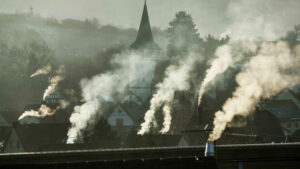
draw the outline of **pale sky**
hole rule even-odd
[[[174,18],[176,12],[182,10],[186,11],[191,14],[199,30],[200,35],[212,34],[217,36],[225,32],[239,35],[244,33],[250,36],[265,36],[269,37],[278,36],[293,28],[295,24],[300,24],[300,0],[147,0],[150,19],[152,26],[163,28],[167,27],[170,20]],[[98,18],[101,24],[111,24],[116,26],[125,27],[138,28],[139,23],[143,7],[144,0],[0,0],[0,13],[7,13],[24,12],[29,11],[30,6],[34,7],[34,12],[46,17],[54,17],[60,19],[69,18],[82,19],[95,17]]]

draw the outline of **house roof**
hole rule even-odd
[[[254,134],[263,138],[268,137],[272,138],[271,139],[271,140],[277,138],[284,138],[284,134],[282,130],[282,128],[278,120],[271,112],[264,110],[260,111],[257,111],[253,112],[252,116],[250,116],[246,119],[245,120],[245,125],[234,127],[235,126],[229,127],[228,126],[227,130],[232,133]],[[236,122],[240,123],[242,122],[238,121]],[[279,141],[281,140],[276,140]]]
[[[127,89],[126,94],[122,100],[122,102],[117,102],[116,104],[112,104],[109,106],[107,106],[111,108],[106,110],[108,111],[105,111],[104,116],[107,118],[120,106],[128,115],[137,125],[143,118],[144,114],[149,106],[149,103],[147,102],[151,101],[147,99],[144,103],[141,98],[133,93],[132,91],[128,90]],[[134,102],[130,101],[124,101],[123,103],[124,98],[129,95],[131,95],[136,97],[141,103],[140,105]],[[149,99],[151,99],[150,97]]]
[[[104,138],[104,139],[96,143],[85,143],[67,144],[54,144],[44,145],[40,147],[38,151],[60,151],[77,150],[86,150],[93,149],[91,150],[101,149],[106,148],[104,149],[113,148],[119,148],[120,144],[120,142],[116,140],[108,140]]]
[[[130,89],[126,90],[124,94],[125,94],[125,95],[122,100],[121,102],[123,103],[130,102],[135,102],[141,105],[143,102],[143,101],[140,97],[130,90],[128,90]]]
[[[0,127],[0,152],[2,152],[4,147],[5,147],[6,144],[9,137],[11,133],[11,127]]]
[[[144,136],[136,135],[132,135],[128,136],[125,142],[126,147],[164,147],[173,146],[177,146],[180,140],[181,136],[182,135],[163,135],[159,134],[161,135],[142,135]]]
[[[55,114],[47,116],[43,117],[45,118],[29,117],[25,117],[27,118],[36,121],[36,123],[67,123],[69,122],[69,118],[73,109],[71,108],[72,106],[68,107],[70,108],[62,109],[58,109]],[[26,105],[23,112],[32,110],[39,111],[40,108],[42,104],[28,104],[30,105]],[[45,104],[45,105],[53,110],[55,110],[59,105],[58,103],[54,103],[52,104]],[[14,120],[15,121],[19,119]]]
[[[294,97],[300,101],[300,96],[296,94],[293,90],[287,89],[289,90],[284,90],[274,97],[273,96],[272,100],[276,100],[281,94],[286,92],[289,93]]]
[[[144,114],[143,110],[140,108],[142,107],[132,102],[127,102],[129,103],[120,104],[120,105],[127,113],[136,124],[143,118]]]
[[[271,140],[273,141],[280,142],[284,139],[284,134],[282,130],[282,128],[277,118],[269,112],[265,110],[263,111],[259,111],[253,112],[252,116],[248,118],[244,118],[240,119],[241,118],[233,119],[238,121],[232,121],[242,124],[242,122],[245,122],[245,125],[243,126],[234,127],[234,125],[231,126],[226,128],[225,133],[237,133],[245,135],[256,135],[264,139],[267,137]],[[210,121],[208,121],[200,123],[197,127],[191,128],[190,129],[184,132],[187,133],[204,132],[204,130],[208,130],[209,131],[213,129],[213,119]],[[240,121],[240,120],[244,120],[245,121]],[[204,139],[207,140],[207,138]]]
[[[52,144],[60,144],[65,142],[67,136],[67,132],[70,125],[71,124],[65,123],[55,123],[35,124],[21,125],[20,123],[16,122],[12,124],[15,130],[25,151],[30,152],[38,151],[41,146]]]
[[[269,111],[276,117],[280,120],[282,121],[291,119],[296,118],[300,118],[300,111],[298,107],[296,105],[292,100],[272,100],[265,103],[264,108],[265,109]]]
[[[262,143],[262,139],[258,136],[256,135],[252,135],[233,133],[228,133],[224,132],[221,137],[221,138],[216,141],[216,143],[220,145],[229,144],[249,144]],[[210,133],[205,131],[203,132],[197,132],[185,133],[183,136],[189,144],[190,145],[196,146],[199,145],[205,145],[208,139]]]

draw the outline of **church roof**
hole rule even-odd
[[[136,40],[135,41],[130,47],[134,49],[137,49],[146,47],[152,49],[159,49],[158,45],[154,42],[150,23],[149,18],[146,1],[145,2],[143,12],[141,20],[139,29]]]

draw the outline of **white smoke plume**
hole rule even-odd
[[[109,98],[115,94],[119,93],[123,93],[125,88],[128,84],[129,75],[128,73],[132,63],[137,60],[146,56],[141,56],[136,53],[130,53],[120,54],[125,56],[119,56],[116,62],[120,63],[119,68],[113,71],[101,74],[96,75],[90,79],[82,79],[80,84],[82,91],[82,96],[85,103],[74,108],[74,111],[70,118],[70,121],[72,125],[68,132],[68,136],[67,143],[72,144],[76,142],[81,142],[83,132],[92,129],[97,122],[97,117],[102,116],[103,114],[102,106],[105,102],[105,98]]]
[[[56,74],[53,78],[52,76],[50,80],[50,85],[48,87],[45,91],[43,95],[43,100],[45,100],[47,96],[48,96],[53,93],[56,89],[58,84],[59,84],[60,81],[64,79],[64,66],[60,66],[58,70],[56,72],[57,76]]]
[[[59,106],[58,106],[54,109],[52,109],[46,105],[44,104],[41,105],[38,111],[32,110],[29,111],[25,111],[18,119],[21,123],[27,123],[27,124],[32,122],[32,117],[40,118],[44,118],[44,117],[53,115],[55,114],[57,110],[66,108],[69,104],[67,101],[63,100],[62,100]]]
[[[46,66],[40,69],[39,69],[34,73],[30,76],[32,78],[36,76],[44,74],[44,75],[50,73],[51,69],[51,66],[50,65],[46,65]]]
[[[228,45],[223,45],[216,50],[215,55],[218,57],[214,60],[213,60],[211,64],[209,69],[206,71],[206,75],[203,81],[199,90],[198,99],[198,105],[200,105],[202,97],[204,93],[207,88],[216,77],[218,75],[225,72],[229,67],[229,66],[233,64],[233,59],[231,53],[231,47]]]
[[[248,40],[244,40],[242,41],[238,41],[230,42],[217,48],[215,54],[216,58],[210,63],[210,67],[206,72],[205,78],[201,84],[198,95],[198,107],[201,103],[201,102],[203,95],[206,91],[213,83],[213,82],[217,80],[218,75],[220,75],[224,73],[229,67],[243,60],[244,59],[244,55],[245,53],[254,52],[258,49],[257,48],[256,42]]]
[[[272,97],[285,89],[292,87],[300,82],[300,47],[299,45],[292,51],[285,42],[280,42],[273,43],[263,43],[260,47],[260,49],[256,56],[254,56],[245,64],[243,69],[236,77],[236,79],[238,86],[234,92],[233,97],[228,99],[223,106],[221,111],[216,112],[214,122],[214,129],[209,137],[209,141],[213,141],[219,139],[226,127],[236,115],[240,115],[244,117],[248,116],[255,108],[255,107],[261,99]]]
[[[170,129],[172,117],[171,114],[171,110],[170,103],[169,105],[168,103],[164,105],[163,108],[163,112],[164,118],[163,127],[160,132],[163,134],[167,133]]]
[[[44,104],[41,105],[38,111],[33,110],[27,111],[26,111],[17,119],[23,123],[29,123],[33,120],[30,118],[34,117],[39,118],[43,118],[46,116],[50,116],[56,113],[57,110],[61,109],[65,109],[69,104],[70,103],[64,100],[63,100],[59,103],[61,104],[54,109],[54,110]],[[63,77],[64,71],[64,66],[60,66],[56,72],[57,75],[56,75],[50,79],[50,84],[45,91],[43,95],[43,100],[45,100],[47,96],[48,96],[56,90],[56,88],[60,81],[64,79],[64,75]],[[39,70],[34,74],[36,74],[35,76],[33,73],[32,77],[37,76],[38,74],[37,72],[45,72],[47,68],[48,69],[49,69],[50,72],[52,67],[46,68],[47,66],[46,67]],[[42,73],[38,73],[40,74],[44,74]]]
[[[150,108],[145,114],[144,118],[144,122],[141,124],[141,128],[138,132],[139,135],[143,135],[149,132],[152,125],[156,126],[155,113],[163,104],[164,106],[163,110],[164,118],[163,128],[160,133],[165,133],[169,131],[171,123],[171,112],[169,104],[170,104],[174,97],[175,91],[179,91],[188,90],[190,87],[188,80],[190,72],[192,69],[195,57],[191,55],[184,60],[179,63],[179,65],[172,65],[168,67],[165,74],[166,76],[164,80],[160,83],[156,85],[158,89],[156,94],[154,94],[150,102]]]

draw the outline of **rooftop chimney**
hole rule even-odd
[[[204,153],[205,157],[215,157],[215,146],[214,142],[207,142],[205,148],[205,155]]]

